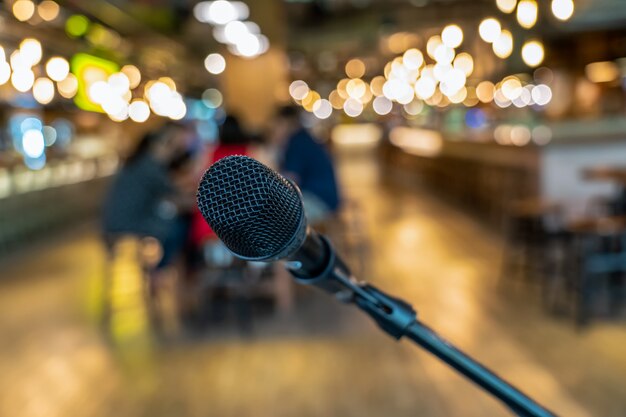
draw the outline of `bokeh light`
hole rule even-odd
[[[145,122],[149,118],[150,114],[150,110],[149,106],[145,101],[141,100],[134,100],[129,106],[128,111],[130,119],[136,122],[141,123]]]
[[[41,61],[42,55],[42,50],[41,43],[37,40],[33,38],[26,38],[21,42],[19,47],[20,57],[31,67],[37,64]]]
[[[77,92],[78,88],[78,80],[74,75],[70,73],[65,79],[57,83],[57,89],[60,95],[65,98],[71,98],[75,96]]]
[[[455,58],[453,62],[453,67],[460,70],[464,73],[467,78],[472,74],[474,67],[474,62],[472,56],[468,53],[465,52],[458,54]]]
[[[346,75],[350,78],[359,78],[364,76],[366,69],[364,62],[361,60],[356,58],[352,59],[346,63],[345,68]]]
[[[494,84],[489,81],[482,81],[477,85],[476,90],[476,94],[479,100],[484,103],[488,103],[492,102],[494,98],[495,88]]]
[[[140,85],[141,79],[141,72],[136,66],[132,65],[125,65],[121,68],[120,72],[126,75],[129,81],[130,88],[135,88]]]
[[[43,135],[40,129],[31,129],[24,132],[22,139],[22,148],[24,153],[27,157],[34,158],[38,158],[44,153],[45,149],[45,143]]]
[[[511,13],[514,11],[517,4],[517,0],[496,0],[496,4],[499,10],[503,12],[504,13]]]
[[[44,105],[50,103],[54,97],[54,84],[49,78],[42,77],[35,80],[33,87],[33,95],[37,102]]]
[[[457,25],[452,24],[445,27],[442,32],[441,37],[443,44],[450,48],[456,48],[462,44],[463,38],[463,32],[461,28]]]
[[[212,74],[221,74],[225,70],[226,66],[226,62],[224,58],[221,54],[217,53],[212,53],[207,56],[204,61],[204,65],[207,71]]]
[[[12,10],[13,14],[17,20],[22,21],[26,21],[30,19],[33,15],[35,11],[35,4],[30,0],[18,0],[13,3]]]
[[[46,64],[46,72],[51,79],[58,82],[63,80],[69,75],[70,67],[68,61],[64,58],[56,56],[49,59]]]
[[[538,6],[536,0],[520,0],[517,6],[517,13],[516,15],[518,23],[524,28],[528,29],[533,27],[537,21],[538,11]]]
[[[60,8],[56,2],[52,0],[44,0],[37,6],[37,11],[40,17],[45,21],[51,21],[57,18],[59,14]]]
[[[324,99],[318,99],[313,105],[313,112],[316,117],[320,119],[326,119],[331,116],[333,108],[331,104],[328,100]]]
[[[221,106],[223,102],[223,97],[220,91],[214,88],[209,88],[203,92],[202,96],[202,100],[205,105],[209,108],[213,108],[213,109],[217,108]]]
[[[74,37],[80,37],[86,34],[88,30],[90,25],[90,21],[86,16],[77,14],[70,16],[66,22],[65,27],[66,32],[69,36]]]
[[[291,96],[294,100],[300,100],[304,99],[309,92],[309,88],[306,82],[299,80],[295,80],[290,84],[289,88],[289,92]]]
[[[424,58],[422,52],[417,49],[413,48],[406,51],[403,55],[403,65],[410,70],[415,70],[420,68],[424,62]]]
[[[35,78],[34,73],[29,69],[23,68],[19,68],[13,71],[11,78],[11,82],[13,86],[17,91],[21,92],[25,92],[29,90],[33,85]]]
[[[493,42],[492,47],[494,54],[500,58],[504,59],[511,55],[513,48],[513,38],[511,33],[507,30],[502,30],[498,38]]]
[[[479,35],[485,42],[492,43],[496,41],[500,35],[502,29],[500,23],[497,19],[493,18],[486,18],[480,23],[479,28]]]
[[[552,0],[551,5],[551,9],[554,16],[558,19],[564,21],[570,19],[574,12],[575,7],[573,0]]]
[[[383,96],[380,96],[375,98],[372,104],[374,111],[379,115],[386,115],[390,113],[393,107],[393,103],[387,98]]]
[[[538,41],[534,40],[525,43],[522,48],[521,53],[523,61],[530,67],[536,67],[542,63],[544,58],[544,48],[542,43]]]

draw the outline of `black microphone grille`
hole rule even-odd
[[[269,260],[277,257],[287,248],[302,227],[304,221],[304,212],[300,195],[297,187],[276,172],[254,159],[244,156],[229,156],[218,161],[206,171],[199,185],[197,196],[198,206],[203,216],[216,234],[231,251],[240,257],[251,260]]]

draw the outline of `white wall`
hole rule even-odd
[[[604,196],[608,197],[614,195],[618,189],[618,185],[605,181],[593,181],[583,178],[583,169],[600,166],[619,166],[626,167],[626,142],[619,143],[609,143],[554,145],[543,148],[541,156],[541,184],[542,196],[546,199],[564,203],[565,215],[570,218],[584,215],[588,203],[591,198]]]

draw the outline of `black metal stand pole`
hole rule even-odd
[[[353,302],[372,317],[380,327],[392,336],[398,339],[404,336],[410,339],[446,363],[507,405],[517,415],[527,417],[554,417],[555,415],[540,405],[507,382],[442,338],[431,329],[416,319],[416,314],[410,305],[401,300],[389,296],[372,286],[368,285],[360,287],[368,296],[364,299],[361,294],[356,293]]]

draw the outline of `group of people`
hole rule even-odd
[[[196,146],[199,142],[192,126],[177,122],[168,122],[156,131],[146,134],[127,158],[113,180],[103,206],[102,228],[105,241],[111,249],[119,238],[128,236],[155,238],[160,244],[162,255],[154,270],[158,272],[180,260],[183,265],[188,264],[193,254],[201,253],[206,243],[215,243],[217,239],[196,207],[195,196],[197,185],[204,171],[216,161],[230,155],[246,155],[257,159],[280,172],[299,186],[302,192],[305,210],[308,220],[313,223],[324,220],[338,210],[340,203],[338,187],[332,161],[328,151],[301,123],[299,109],[295,107],[283,107],[277,112],[262,140],[253,141],[234,115],[226,116],[220,126],[218,143],[207,147]]]

